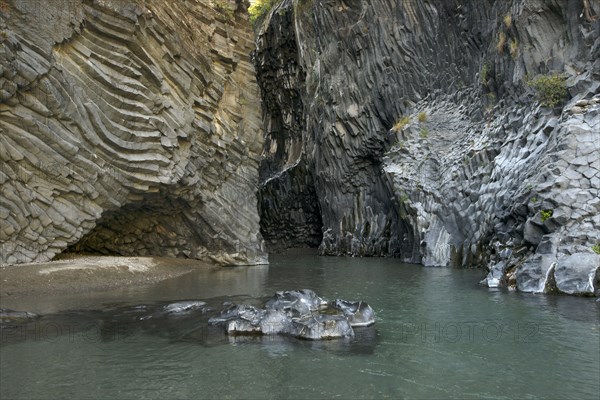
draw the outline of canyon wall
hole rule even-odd
[[[404,261],[433,266],[483,266],[491,270],[484,283],[490,286],[506,286],[529,292],[559,291],[576,294],[593,294],[600,286],[600,81],[600,3],[586,0],[450,0],[446,1],[342,0],[285,0],[274,7],[259,33],[255,58],[258,82],[262,90],[266,133],[260,191],[261,229],[270,248],[304,246],[318,242],[321,255],[395,256]],[[557,106],[542,105],[531,83],[536,77],[563,74],[566,92]]]
[[[64,252],[86,252],[125,255],[162,255],[207,259],[223,264],[253,264],[267,262],[259,227],[256,193],[259,161],[263,145],[260,99],[250,55],[255,45],[247,14],[248,1],[182,1],[57,0],[53,1],[1,0],[0,5],[0,167],[1,263],[45,262]]]

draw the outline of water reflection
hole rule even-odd
[[[311,255],[273,256],[269,267],[234,268],[185,276],[152,288],[137,289],[118,296],[107,297],[107,304],[75,312],[61,311],[47,314],[20,327],[2,330],[0,350],[0,398],[351,398],[596,398],[600,390],[600,304],[591,299],[562,296],[530,295],[505,291],[491,291],[478,285],[482,271],[422,267],[402,264],[393,259],[323,258]],[[369,328],[357,328],[353,339],[313,342],[284,337],[226,336],[220,327],[208,327],[207,320],[215,311],[196,309],[181,315],[164,314],[164,305],[181,300],[204,300],[209,307],[220,310],[224,301],[260,305],[275,291],[308,288],[329,299],[365,300],[377,311],[376,324]],[[74,300],[67,304],[70,309],[83,307]]]
[[[173,313],[165,311],[172,302],[156,302],[149,304],[120,306],[114,305],[101,310],[68,311],[47,315],[29,322],[0,325],[3,346],[29,341],[50,341],[65,340],[73,342],[100,343],[137,341],[140,335],[148,335],[164,339],[169,343],[186,343],[208,347],[228,345],[260,345],[275,353],[287,347],[292,346],[330,353],[345,354],[373,354],[379,340],[375,327],[357,327],[353,338],[335,340],[313,341],[299,339],[278,335],[273,336],[245,335],[226,335],[222,327],[209,326],[208,319],[218,313],[225,301],[260,306],[266,299],[246,296],[228,296],[209,299],[206,306],[195,308],[188,311]]]

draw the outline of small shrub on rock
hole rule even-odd
[[[411,119],[407,116],[405,116],[397,121],[392,128],[393,131],[398,132],[400,131],[409,124],[410,120]]]
[[[553,210],[542,210],[541,213],[541,221],[544,222],[548,219],[552,217],[553,215]]]
[[[552,74],[548,75],[541,75],[527,82],[528,86],[532,87],[536,92],[537,98],[543,106],[553,108],[564,100],[567,95],[566,82],[566,76],[563,74]]]

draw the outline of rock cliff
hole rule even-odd
[[[126,255],[163,255],[207,259],[226,264],[253,264],[267,261],[260,234],[256,195],[259,161],[263,143],[259,94],[250,55],[254,47],[254,35],[247,20],[248,1],[208,0],[169,1],[67,0],[55,1],[1,0],[0,7],[0,167],[1,263],[16,263],[48,260],[61,253],[71,251]]]
[[[427,265],[476,266],[491,270],[484,282],[490,286],[510,286],[526,292],[559,292],[591,295],[600,285],[600,157],[600,2],[587,0],[450,0],[446,1],[378,0],[285,0],[275,6],[259,31],[255,59],[258,82],[262,90],[266,135],[260,187],[261,229],[270,248],[319,244],[321,254],[388,255]],[[541,104],[532,84],[538,77],[555,77],[566,91],[556,104]]]

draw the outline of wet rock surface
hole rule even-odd
[[[247,1],[225,1],[225,6],[216,8],[212,0],[195,0],[184,2],[103,0],[99,1],[41,1],[15,0],[3,2],[0,17],[0,263],[45,262],[64,251],[135,256],[155,255],[203,259],[223,264],[256,264],[266,262],[256,208],[259,157],[262,150],[259,95],[250,54],[254,47],[254,36],[247,18]]]
[[[209,319],[209,324],[217,326],[223,326],[227,333],[233,335],[239,334],[286,335],[302,339],[317,340],[350,337],[354,336],[353,326],[368,326],[375,323],[375,313],[367,303],[338,300],[329,302],[319,297],[312,290],[304,289],[297,291],[288,291],[278,292],[266,302],[263,309],[248,305],[230,305],[218,315]]]
[[[594,246],[600,244],[600,26],[600,4],[586,1],[584,14],[580,3],[556,0],[543,2],[525,0],[495,1],[455,0],[442,2],[374,0],[367,7],[356,1],[313,4],[286,0],[277,6],[259,32],[255,61],[258,81],[263,93],[266,136],[261,174],[261,228],[266,238],[294,237],[298,221],[321,221],[322,237],[319,246],[321,254],[390,255],[429,266],[464,266],[489,268],[490,274],[483,283],[493,287],[508,287],[530,292],[592,293],[600,288],[588,279],[600,266],[592,258]],[[559,73],[565,77],[565,96],[553,107],[543,106],[529,83],[532,78]],[[570,262],[558,269],[559,260],[574,256],[585,263],[580,269]],[[293,208],[268,208],[283,198],[293,199]],[[319,207],[307,207],[301,194],[309,192]],[[286,245],[305,245],[304,235]],[[268,246],[282,245],[269,239]]]
[[[0,308],[0,324],[15,323],[22,323],[38,317],[38,315],[30,312],[7,309]]]
[[[109,304],[103,309],[73,310],[44,315],[37,315],[29,312],[0,309],[0,342],[5,345],[39,337],[40,327],[60,325],[69,327],[69,335],[82,335],[91,340],[109,341],[114,340],[126,340],[130,337],[142,333],[164,337],[176,342],[181,341],[207,346],[213,346],[234,343],[254,343],[272,345],[291,340],[296,345],[309,342],[318,347],[320,341],[329,350],[343,349],[348,346],[356,347],[358,351],[372,352],[377,340],[372,321],[365,327],[354,330],[350,324],[348,316],[341,310],[334,311],[324,308],[335,307],[334,301],[323,304],[308,314],[292,317],[289,303],[276,305],[272,308],[259,308],[258,303],[265,304],[264,300],[241,296],[234,298],[217,298],[206,300],[186,300],[129,305]],[[290,299],[289,293],[306,294],[312,291],[281,292]],[[375,318],[370,306],[364,317]],[[332,341],[322,339],[346,339]],[[364,310],[367,303],[361,303]]]

